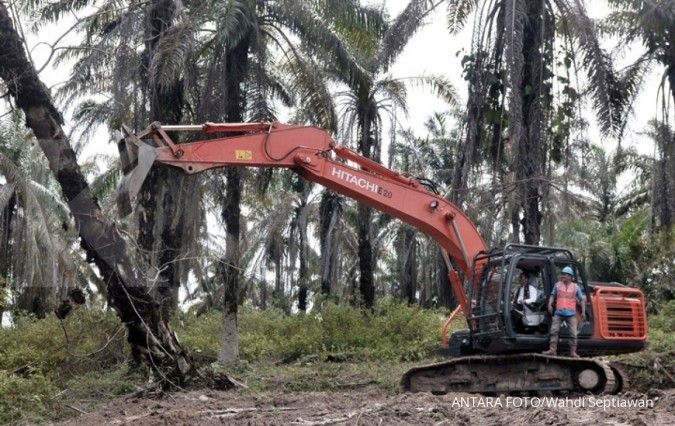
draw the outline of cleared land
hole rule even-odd
[[[565,397],[554,397],[528,401],[530,406],[525,406],[525,397],[517,399],[479,397],[468,394],[449,394],[442,396],[426,394],[396,394],[373,388],[336,392],[274,392],[263,395],[244,389],[233,391],[192,391],[168,394],[154,398],[135,398],[112,401],[89,414],[86,401],[70,408],[88,413],[59,424],[70,425],[126,424],[143,425],[166,424],[280,424],[311,425],[353,424],[372,425],[420,424],[439,425],[450,424],[473,425],[540,424],[551,425],[584,424],[609,425],[660,425],[675,424],[675,389],[651,390],[646,393],[628,392],[615,397],[597,398],[571,396],[565,403]],[[631,402],[638,403],[653,401],[653,407],[620,407]],[[556,401],[561,405],[532,407],[530,404],[555,405]],[[573,407],[580,399],[586,407]],[[514,406],[521,402],[521,407]]]

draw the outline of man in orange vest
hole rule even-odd
[[[566,322],[570,335],[570,357],[579,357],[576,352],[577,346],[577,330],[576,307],[578,302],[581,306],[581,312],[582,318],[585,318],[585,309],[584,296],[579,285],[572,281],[574,270],[569,266],[562,268],[561,280],[556,283],[549,298],[548,307],[548,311],[552,316],[552,321],[550,331],[550,349],[542,353],[546,355],[556,355],[560,327],[562,322]],[[555,298],[556,305],[555,314],[553,311],[553,302]]]

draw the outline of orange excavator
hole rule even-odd
[[[137,134],[125,128],[119,147],[124,176],[118,188],[118,210],[123,217],[132,211],[132,203],[150,169],[156,164],[182,169],[185,173],[193,174],[220,167],[271,167],[288,168],[305,178],[404,221],[432,238],[439,244],[447,266],[450,284],[468,328],[454,332],[448,339],[445,326],[440,353],[446,357],[442,362],[411,368],[401,378],[401,388],[406,391],[441,394],[454,391],[490,394],[524,392],[580,392],[598,394],[616,393],[627,387],[627,377],[618,366],[590,357],[640,351],[646,346],[647,330],[644,294],[639,290],[616,283],[589,282],[583,267],[568,249],[515,244],[488,249],[474,224],[462,210],[412,177],[396,172],[335,143],[327,131],[314,127],[271,123],[208,123],[201,125],[164,125],[156,122]],[[585,318],[578,312],[578,352],[583,358],[540,354],[548,346],[551,317],[547,312],[547,300],[563,268],[574,270],[574,278],[585,294]],[[181,132],[197,135],[193,141],[177,144],[170,136]],[[518,297],[520,275],[528,276],[528,297]],[[562,350],[568,346],[565,328],[560,331]]]

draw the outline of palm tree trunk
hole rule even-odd
[[[162,314],[169,319],[177,307],[180,277],[177,259],[183,254],[185,243],[191,237],[186,234],[186,208],[194,208],[185,202],[191,190],[185,184],[196,179],[185,177],[183,173],[168,167],[159,167],[151,169],[138,196],[139,215],[138,213],[139,230],[137,242],[152,269],[148,277],[156,282],[149,282],[159,300]],[[160,86],[153,78],[148,76],[151,60],[157,53],[159,43],[171,27],[176,10],[175,2],[171,0],[153,0],[148,9],[147,21],[146,53],[143,73],[146,77],[146,89],[149,95],[150,113],[150,120],[170,124],[175,124],[181,122],[183,109],[183,82],[178,80],[169,85]]]
[[[240,171],[235,168],[228,168],[226,172],[227,184],[227,194],[222,213],[222,217],[226,225],[226,252],[220,270],[220,274],[223,281],[224,294],[223,303],[223,332],[221,340],[221,347],[218,361],[223,364],[231,363],[238,358],[239,350],[238,328],[237,324],[239,284],[239,265],[240,253],[239,249],[240,223],[241,181]]]
[[[417,255],[417,245],[415,229],[409,226],[404,226],[398,231],[397,242],[397,254],[398,284],[401,290],[399,295],[409,304],[413,304],[415,300],[417,280],[417,269],[416,265]]]
[[[448,270],[440,247],[436,247],[436,257],[435,261],[436,267],[436,282],[438,302],[438,307],[446,307],[453,310],[457,304],[455,296],[452,290],[451,284],[448,277]]]
[[[338,228],[340,217],[342,210],[341,200],[339,196],[330,190],[323,190],[321,197],[319,211],[320,220],[319,227],[319,236],[321,255],[320,263],[321,283],[321,293],[327,296],[331,295],[332,288],[335,288],[337,276],[338,256],[339,241],[338,236]]]
[[[405,276],[404,284],[405,286],[407,300],[409,304],[413,304],[415,301],[417,289],[417,279],[418,275],[417,266],[417,259],[418,247],[416,233],[413,228],[407,228],[405,232],[406,246],[407,246],[406,255],[406,261],[404,266]]]
[[[0,327],[7,300],[6,299],[7,278],[10,272],[12,259],[12,251],[10,245],[12,221],[16,204],[16,194],[14,190],[5,186],[0,185],[0,190],[4,188],[13,191],[0,213]]]
[[[664,146],[665,156],[665,169],[667,174],[666,178],[668,190],[666,198],[666,202],[669,214],[665,228],[667,234],[666,243],[669,248],[672,241],[671,235],[673,222],[673,215],[675,215],[675,128],[670,128],[671,141]],[[671,57],[671,62],[668,68],[668,74],[670,90],[673,100],[673,105],[675,105],[675,57]]]
[[[555,213],[552,201],[551,186],[547,185],[543,192],[543,205],[547,214],[546,217],[546,223],[547,235],[545,239],[545,244],[551,246],[556,246],[555,229]],[[549,157],[546,167],[546,176],[547,182],[551,182],[553,178],[553,162]]]
[[[507,210],[506,214],[508,214],[511,231],[511,237],[509,241],[513,243],[520,243],[520,206],[516,192],[516,190],[519,186],[517,182],[513,182],[516,180],[513,172],[508,175],[509,184],[510,183],[514,185],[514,189],[509,191],[507,198]]]
[[[259,283],[259,308],[262,310],[266,310],[267,308],[268,289],[268,285],[266,280],[262,279]]]
[[[526,1],[527,15],[523,36],[523,47],[522,51],[524,59],[523,76],[521,85],[523,126],[524,131],[518,141],[518,157],[517,176],[520,188],[520,199],[523,212],[522,226],[525,244],[538,244],[540,240],[542,215],[539,208],[541,196],[540,191],[542,171],[541,127],[543,119],[541,104],[542,75],[543,59],[541,51],[542,45],[542,27],[543,1]]]
[[[273,250],[272,261],[274,265],[275,279],[274,281],[273,302],[277,307],[285,307],[284,298],[284,290],[283,279],[282,250],[283,250],[281,242],[278,242],[273,242]],[[282,238],[277,233],[276,238]]]
[[[0,77],[6,84],[8,92],[25,115],[26,124],[34,133],[42,150],[49,161],[49,167],[59,184],[73,216],[81,239],[80,245],[85,252],[87,261],[94,263],[107,286],[109,302],[127,328],[129,341],[135,358],[144,360],[164,377],[175,383],[182,383],[194,369],[191,357],[181,346],[166,320],[162,318],[155,301],[141,284],[134,272],[125,241],[113,223],[109,222],[91,192],[77,162],[76,156],[62,128],[63,118],[54,105],[47,89],[39,79],[34,67],[27,59],[20,40],[4,4],[0,3],[0,41],[3,47],[0,53]]]
[[[442,273],[437,263],[437,259],[440,253],[437,243],[429,238],[423,238],[424,244],[423,254],[420,260],[420,265],[422,273],[422,288],[419,302],[422,307],[426,308],[430,308],[438,306],[439,295],[437,277]],[[446,283],[449,289],[450,282]]]
[[[450,198],[453,203],[461,206],[467,195],[468,182],[471,169],[475,164],[478,150],[482,136],[482,125],[487,94],[485,78],[486,71],[482,70],[485,65],[481,55],[477,55],[476,62],[470,75],[469,88],[469,97],[467,103],[467,114],[466,137],[457,144],[457,160],[454,165]]]
[[[359,203],[357,209],[357,224],[359,271],[359,282],[360,302],[367,308],[373,308],[375,299],[374,264],[375,261],[372,244],[372,208]],[[359,126],[360,132],[359,149],[362,155],[367,158],[371,158],[371,153],[374,147],[374,142],[372,133],[372,126],[375,121],[373,114],[376,108],[368,108],[370,100],[366,97],[367,101],[361,106],[365,109],[359,114]]]
[[[297,216],[298,220],[299,244],[299,261],[298,284],[298,311],[305,312],[307,308],[309,287],[309,274],[307,262],[308,251],[307,230],[308,223],[306,210],[308,191],[304,190],[302,195],[301,202],[298,208],[298,212]],[[309,183],[303,183],[304,187],[309,187]]]
[[[226,248],[225,257],[222,262],[221,275],[224,287],[223,311],[224,315],[220,354],[218,359],[221,364],[231,363],[238,358],[239,350],[238,319],[237,321],[240,281],[240,208],[242,187],[241,170],[232,166],[225,171],[227,182],[226,196],[221,215],[226,227]],[[241,40],[239,44],[227,50],[225,58],[225,75],[219,77],[226,79],[225,85],[226,93],[221,95],[226,97],[226,118],[228,122],[240,122],[244,121],[245,99],[242,89],[242,83],[245,77],[248,65],[248,53],[252,36],[248,35]]]
[[[373,256],[371,228],[372,209],[359,203],[357,215],[358,229],[358,238],[359,276],[359,290],[361,297],[361,301],[365,307],[369,308],[373,307],[375,298]]]

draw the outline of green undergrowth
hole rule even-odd
[[[362,311],[353,307],[329,304],[319,311],[289,316],[278,310],[261,311],[243,307],[239,318],[240,340],[240,356],[243,361],[254,362],[267,360],[290,361],[309,355],[326,354],[348,354],[352,359],[361,361],[378,360],[415,361],[433,356],[439,342],[439,332],[445,318],[444,313],[412,307],[391,301],[384,301],[373,311]],[[220,332],[222,317],[217,311],[199,317],[189,314],[182,315],[176,327],[183,342],[204,358],[214,360],[217,356],[220,345]]]
[[[374,310],[365,312],[352,307],[329,304],[306,314],[287,315],[277,310],[261,311],[247,307],[241,309],[239,317],[240,341],[240,360],[226,370],[228,374],[247,385],[252,392],[345,391],[367,387],[375,387],[392,393],[396,392],[401,374],[411,366],[434,358],[438,346],[439,332],[447,312],[425,310],[388,300],[383,302]],[[147,373],[131,367],[124,329],[113,312],[93,308],[78,310],[62,322],[53,316],[40,320],[27,316],[16,318],[13,326],[0,329],[0,423],[48,421],[78,415],[77,409],[88,411],[100,404],[133,392],[147,381]],[[636,389],[673,386],[664,371],[675,374],[675,302],[671,301],[655,316],[650,317],[649,348],[643,352],[614,357],[626,367]],[[173,325],[181,341],[202,366],[215,365],[220,345],[222,315],[215,311],[199,317],[189,312],[176,316]],[[464,322],[457,320],[453,326],[462,327]]]
[[[140,376],[125,378],[127,374],[121,374],[129,357],[124,328],[114,314],[97,309],[79,310],[62,322],[52,315],[42,321],[30,316],[16,316],[12,327],[0,328],[0,423],[22,420],[33,421],[62,418],[75,413],[63,406],[62,401],[82,397],[88,398],[100,391],[118,395],[127,392]]]
[[[445,312],[424,310],[388,300],[380,303],[376,309],[365,312],[353,307],[328,304],[307,314],[286,315],[280,310],[261,311],[244,306],[239,313],[240,345],[240,360],[227,372],[257,392],[276,391],[328,391],[372,386],[395,391],[401,373],[413,363],[433,356],[438,345],[439,331],[445,317]],[[60,419],[79,414],[75,408],[88,410],[106,401],[133,392],[147,380],[147,374],[129,366],[129,352],[124,329],[113,312],[93,308],[77,310],[62,322],[52,315],[40,320],[27,316],[16,317],[13,326],[0,329],[0,422],[36,422]],[[220,344],[222,316],[216,311],[198,317],[190,312],[176,316],[173,325],[181,341],[201,365],[211,365],[216,360]]]

